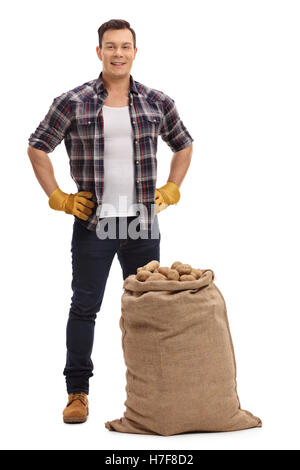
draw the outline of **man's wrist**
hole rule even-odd
[[[57,187],[51,194],[48,201],[50,207],[55,210],[64,210],[64,203],[66,199],[67,194],[62,191],[61,191],[59,187]]]
[[[180,198],[180,193],[179,188],[176,183],[169,181],[163,186],[164,187],[159,188],[160,193],[161,193],[165,203],[170,204],[174,204],[178,202]]]

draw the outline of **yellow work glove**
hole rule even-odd
[[[48,201],[49,205],[52,209],[66,212],[68,214],[72,214],[83,220],[88,220],[88,215],[92,215],[92,211],[90,208],[94,207],[94,202],[89,200],[93,195],[91,192],[86,191],[82,191],[75,194],[69,194],[62,192],[58,186],[51,194]]]
[[[175,183],[169,181],[165,185],[160,188],[156,189],[155,196],[155,214],[159,213],[170,205],[175,204],[179,201],[180,197],[180,193],[179,188]]]

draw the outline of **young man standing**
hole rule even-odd
[[[96,314],[100,309],[106,284],[113,258],[117,254],[123,273],[123,279],[153,259],[160,260],[160,235],[157,214],[169,205],[177,203],[180,197],[179,188],[189,167],[192,155],[192,138],[180,118],[173,99],[164,93],[146,86],[134,80],[130,73],[137,51],[135,33],[128,22],[121,20],[111,20],[101,25],[98,31],[99,41],[96,52],[104,67],[98,78],[85,83],[55,98],[46,116],[29,139],[28,154],[38,180],[48,197],[50,208],[74,215],[73,234],[71,247],[73,272],[72,285],[73,292],[67,327],[67,356],[64,371],[69,401],[63,412],[64,423],[86,422],[88,411],[89,378],[93,375],[92,352]],[[52,164],[47,154],[53,151],[63,139],[70,161],[71,175],[77,185],[78,193],[68,194],[60,189],[55,179]],[[157,139],[159,134],[174,152],[167,184],[156,190],[156,161]],[[109,237],[103,235],[103,224],[109,222]],[[130,230],[130,225],[134,224],[135,230]]]

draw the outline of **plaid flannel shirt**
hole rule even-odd
[[[49,110],[34,132],[30,136],[28,141],[30,146],[51,153],[63,139],[69,157],[71,177],[75,182],[79,191],[89,191],[93,193],[92,199],[95,203],[93,210],[87,221],[74,217],[88,229],[95,231],[97,226],[99,210],[102,203],[104,184],[104,127],[102,107],[108,94],[103,82],[101,72],[98,78],[87,82],[54,98]],[[130,74],[129,107],[131,123],[133,131],[133,145],[135,164],[135,180],[136,200],[142,209],[139,213],[141,230],[146,230],[150,233],[154,218],[154,207],[157,172],[157,141],[159,134],[174,153],[190,145],[194,140],[185,127],[179,116],[174,100],[161,91],[150,88],[134,80]]]

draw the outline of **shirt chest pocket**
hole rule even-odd
[[[157,114],[153,115],[147,114],[139,115],[138,122],[140,122],[140,129],[142,137],[150,137],[154,139],[159,135],[159,133],[161,122],[161,117]]]
[[[97,122],[97,118],[94,116],[90,117],[84,116],[80,117],[80,116],[76,118],[76,126],[78,135],[81,140],[85,141],[90,139],[94,139],[95,135],[96,128]]]

